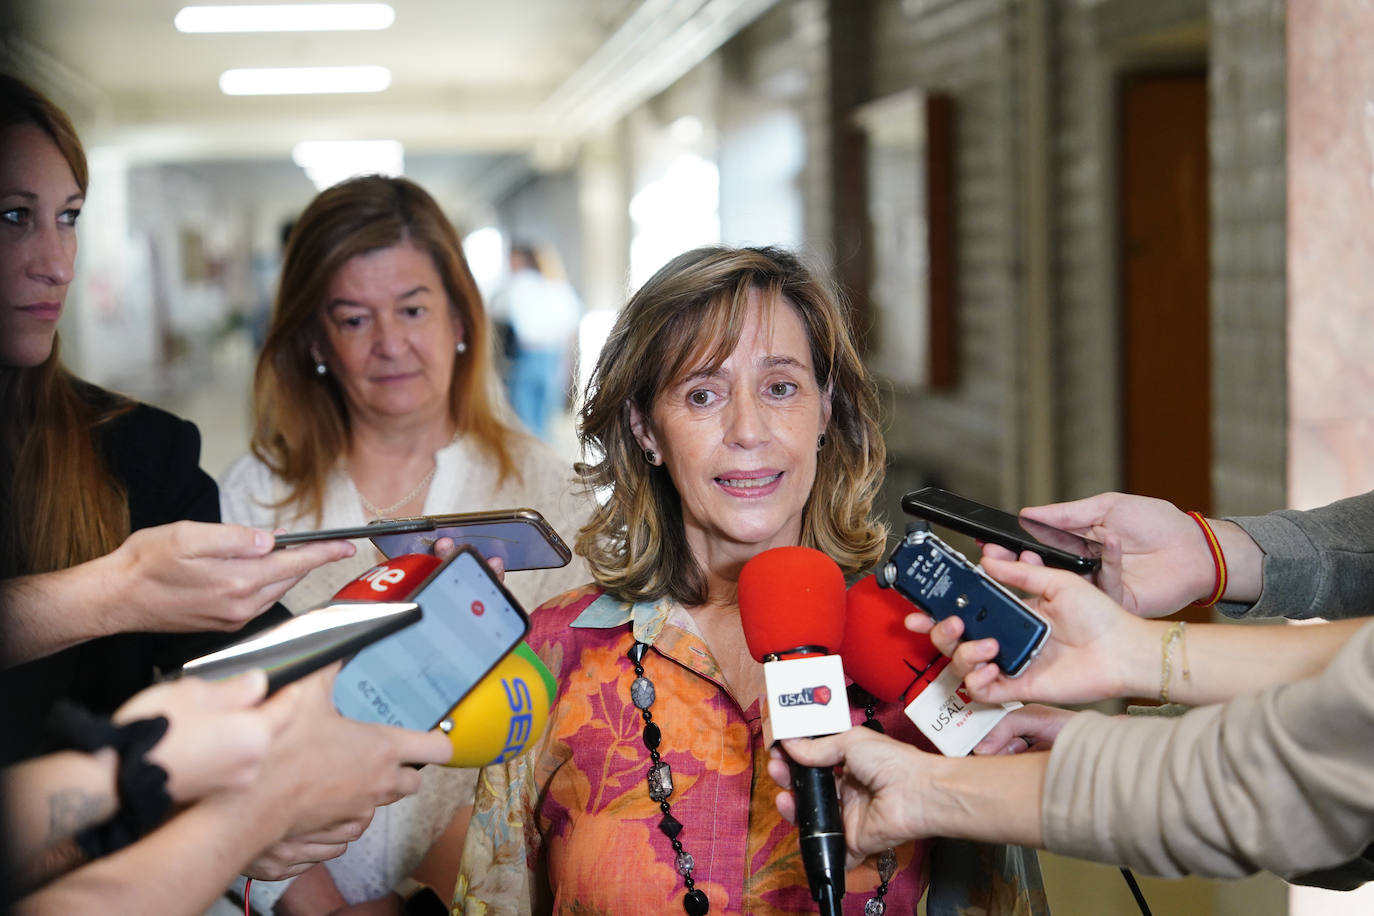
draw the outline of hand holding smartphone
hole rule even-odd
[[[530,508],[520,508],[375,521],[365,526],[283,534],[276,537],[276,547],[283,547],[315,540],[369,538],[386,557],[415,553],[433,553],[434,544],[442,538],[450,538],[459,546],[472,546],[486,558],[499,557],[507,571],[563,567],[571,560],[572,552],[540,513]]]
[[[937,621],[956,615],[964,621],[963,641],[994,637],[999,645],[995,663],[1009,677],[1017,677],[1046,644],[1051,626],[1010,591],[928,530],[906,534],[876,576],[878,586],[892,588]]]
[[[997,544],[1015,552],[1030,551],[1040,556],[1046,565],[1084,574],[1094,572],[1100,566],[1102,547],[1100,543],[1042,523],[981,504],[937,487],[928,487],[907,494],[901,501],[903,512],[952,529],[981,541]]]

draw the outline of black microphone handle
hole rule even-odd
[[[821,916],[839,916],[841,899],[845,891],[845,871],[846,849],[834,775],[832,768],[803,766],[789,759],[792,787],[795,798],[800,849],[812,897],[820,906]]]

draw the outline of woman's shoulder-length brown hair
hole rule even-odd
[[[407,241],[430,255],[464,331],[466,351],[455,363],[449,391],[450,415],[459,433],[471,435],[496,463],[502,477],[519,474],[512,456],[511,437],[517,433],[504,419],[499,384],[492,363],[489,321],[456,231],[435,200],[417,184],[404,178],[372,175],[346,180],[319,193],[296,221],[290,233],[269,329],[257,364],[254,387],[253,453],[287,484],[288,492],[281,505],[292,507],[300,515],[320,516],[326,480],[337,459],[347,451],[350,428],[343,393],[332,376],[317,376],[309,349],[323,339],[322,315],[330,281],[350,258]]]
[[[706,600],[706,579],[687,546],[679,497],[665,469],[647,464],[631,430],[630,404],[647,416],[657,395],[689,371],[721,365],[738,344],[752,290],[771,303],[788,302],[800,315],[809,340],[817,384],[830,390],[832,412],[803,521],[801,543],[830,555],[848,575],[870,568],[883,550],[887,530],[871,516],[871,505],[881,483],[885,462],[876,388],[859,355],[847,314],[829,288],[793,254],[780,248],[703,247],[678,255],[636,291],[619,315],[592,373],[580,417],[580,434],[586,460],[577,467],[583,483],[606,496],[577,538],[577,552],[585,557],[599,586],[629,601],[669,596],[689,607]]]
[[[79,385],[60,359],[60,335],[54,334],[51,351],[40,365],[24,368],[0,366],[0,407],[7,421],[0,425],[0,578],[67,568],[113,551],[129,535],[130,519],[124,486],[110,471],[91,434],[96,427],[127,411],[133,405],[126,399]],[[52,140],[84,195],[88,190],[89,172],[85,150],[68,115],[34,87],[11,75],[0,73],[0,131],[25,124],[36,126]]]

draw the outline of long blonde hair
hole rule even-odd
[[[598,585],[627,601],[669,596],[690,607],[706,600],[706,579],[687,546],[679,496],[667,472],[646,462],[631,429],[630,404],[647,416],[657,395],[689,370],[718,368],[735,348],[744,325],[751,291],[760,293],[766,303],[790,302],[800,315],[808,337],[818,385],[830,388],[832,413],[803,520],[801,543],[830,555],[848,575],[870,567],[884,549],[886,531],[869,513],[884,471],[885,447],[879,426],[877,390],[858,354],[847,315],[831,292],[792,254],[782,249],[705,247],[684,253],[665,265],[634,294],[618,317],[589,381],[586,401],[580,412],[580,436],[587,461],[576,466],[584,485],[609,495],[578,534],[576,551],[585,557]]]
[[[114,396],[95,402],[59,360],[60,342],[55,334],[50,354],[40,365],[29,367],[0,366],[0,404],[5,405],[0,430],[0,578],[62,569],[113,551],[128,535],[130,526],[128,505],[122,485],[110,472],[94,441],[96,427],[130,408],[131,403]],[[83,195],[87,190],[89,175],[84,149],[68,116],[42,94],[14,77],[0,74],[0,132],[25,124],[38,127],[53,141],[70,168]]]
[[[455,230],[433,198],[415,183],[403,178],[367,176],[342,182],[317,195],[291,229],[269,330],[255,372],[253,453],[287,484],[289,491],[279,505],[293,507],[302,515],[321,516],[325,483],[339,456],[346,452],[350,434],[349,417],[341,389],[331,376],[317,376],[309,348],[323,338],[322,315],[330,281],[350,258],[407,241],[429,254],[464,330],[467,352],[455,364],[449,390],[450,415],[459,432],[471,434],[496,462],[502,478],[518,474],[512,456],[511,437],[517,433],[501,418],[499,384],[491,362],[490,324]]]

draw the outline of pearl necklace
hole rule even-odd
[[[362,506],[378,520],[382,519],[406,505],[414,499],[426,488],[433,478],[437,470],[437,462],[414,488],[397,502],[385,508],[379,508],[369,501],[357,486],[355,481],[354,486]]]
[[[437,471],[437,458],[434,465],[424,476],[414,488],[398,501],[385,508],[378,507],[368,500],[354,480],[354,488],[364,509],[374,516],[376,520],[381,520],[408,504],[419,495],[431,482]],[[456,430],[448,445],[455,444],[460,434]],[[341,467],[345,475],[349,475],[346,461],[341,461]]]

